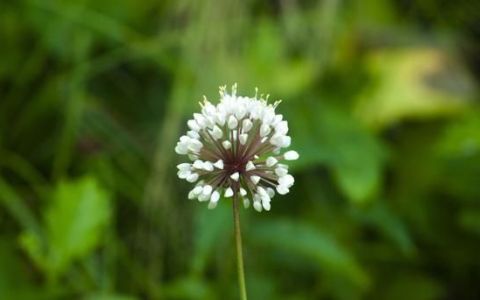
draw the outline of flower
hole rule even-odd
[[[276,114],[275,110],[280,101],[270,104],[262,96],[258,100],[257,95],[253,98],[236,95],[236,85],[233,85],[231,94],[226,93],[226,87],[220,87],[220,102],[215,106],[206,99],[201,104],[201,113],[194,113],[193,118],[186,123],[190,130],[180,138],[175,148],[176,153],[188,156],[192,163],[182,163],[178,165],[178,177],[197,184],[188,194],[188,199],[197,199],[201,201],[209,201],[208,208],[215,208],[222,194],[224,198],[239,197],[243,199],[244,205],[247,209],[252,199],[254,209],[258,211],[270,210],[271,206],[270,202],[276,192],[282,195],[287,194],[294,183],[294,177],[288,173],[288,166],[282,162],[299,159],[299,154],[295,151],[291,150],[281,154],[281,149],[289,147],[292,139],[288,136],[288,124],[281,114]]]

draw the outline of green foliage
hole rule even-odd
[[[442,287],[434,280],[430,278],[427,278],[417,274],[402,274],[395,277],[391,284],[385,288],[385,293],[380,295],[382,299],[404,299],[406,298],[416,300],[440,299],[443,295]]]
[[[302,150],[302,159],[297,163],[296,167],[303,167],[318,163],[324,164],[331,168],[335,179],[342,192],[352,201],[361,203],[372,198],[378,190],[381,182],[382,167],[385,160],[386,151],[380,142],[376,140],[372,135],[357,122],[343,112],[332,107],[310,102],[303,106],[296,109],[293,118],[298,121],[292,124],[292,131],[296,138],[295,144]]]
[[[367,124],[376,128],[382,128],[400,121],[405,118],[429,118],[461,112],[472,97],[474,89],[474,85],[470,77],[458,63],[436,48],[414,48],[408,49],[383,50],[373,53],[367,62],[367,66],[373,77],[374,85],[362,95],[359,98],[356,110],[360,119]]]
[[[97,294],[93,295],[90,295],[84,298],[86,300],[133,300],[137,298],[126,296],[117,295],[111,294]]]
[[[260,244],[264,244],[271,248],[277,248],[286,250],[290,254],[302,256],[312,264],[317,264],[318,269],[328,274],[332,273],[346,278],[356,285],[364,286],[368,284],[368,280],[365,273],[347,250],[341,246],[329,235],[310,225],[299,222],[293,222],[285,220],[270,220],[256,224],[255,230],[251,232],[252,236],[257,239]]]
[[[0,274],[0,295],[5,299],[21,299],[19,300],[28,299],[46,299],[45,295],[42,291],[32,287],[29,283],[30,278],[22,271],[23,268],[21,259],[10,242],[3,238],[0,242],[0,267],[2,271]]]
[[[44,225],[45,241],[41,237],[32,232],[27,231],[22,237],[22,242],[25,249],[37,266],[44,270],[49,277],[56,280],[72,263],[76,259],[84,257],[90,253],[99,243],[111,212],[108,194],[100,188],[95,180],[89,177],[73,182],[60,182],[53,192],[50,206],[46,209]],[[46,245],[44,250],[42,244]]]
[[[238,298],[233,243],[231,202],[224,198],[214,211],[187,200],[189,186],[176,179],[174,145],[203,94],[215,102],[218,85],[238,83],[240,94],[270,93],[270,99],[283,99],[278,109],[288,121],[294,149],[302,156],[290,167],[297,180],[290,194],[273,198],[271,212],[259,214],[250,209],[241,212],[249,299],[479,299],[480,261],[480,137],[478,20],[480,10],[473,0],[447,1],[232,1],[101,1],[21,0],[0,2],[0,286],[0,299],[234,299]]]

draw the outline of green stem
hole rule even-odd
[[[245,280],[244,269],[243,257],[242,246],[241,232],[240,223],[238,203],[238,197],[237,192],[233,198],[233,214],[234,220],[235,240],[236,244],[237,264],[238,279],[240,291],[240,300],[247,300],[247,296]]]

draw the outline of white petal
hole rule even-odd
[[[288,170],[285,168],[281,167],[277,167],[275,170],[275,174],[280,177],[284,176],[288,174]]]
[[[282,145],[279,147],[285,148],[289,147],[291,144],[291,138],[290,136],[286,136],[283,138]]]
[[[283,117],[283,115],[279,114],[277,114],[272,122],[272,126],[275,126],[275,128],[277,124],[282,121]]]
[[[197,196],[192,189],[188,194],[188,199],[189,199],[191,200],[196,198]]]
[[[236,110],[235,113],[236,118],[240,120],[245,116],[246,112],[246,110],[244,106],[243,105],[239,105]]]
[[[205,116],[206,123],[206,127],[210,128],[210,130],[211,128],[212,130],[215,125],[215,121],[214,116]]]
[[[198,197],[198,200],[201,202],[209,200],[210,196],[211,195],[206,195],[202,193],[202,195],[201,193]]]
[[[252,161],[248,161],[245,168],[246,171],[250,171],[256,169],[256,168],[253,162]]]
[[[187,163],[182,163],[178,165],[177,164],[177,169],[181,171],[187,171],[191,170],[191,164]]]
[[[235,129],[238,125],[238,121],[232,114],[228,119],[228,128],[231,129]]]
[[[279,176],[278,183],[281,185],[285,185],[283,186],[289,187],[293,185],[294,183],[294,179],[292,175],[288,174],[287,175],[280,177]]]
[[[196,186],[192,191],[195,195],[199,195],[201,192],[202,194],[203,186]]]
[[[270,211],[271,207],[271,206],[270,202],[262,201],[262,205],[263,207],[266,211]]]
[[[288,187],[282,185],[278,185],[276,188],[277,192],[281,195],[284,195],[288,193],[289,191]]]
[[[240,195],[242,196],[246,196],[247,195],[247,191],[243,188],[240,188]]]
[[[230,141],[226,140],[222,142],[222,146],[227,150],[231,148],[231,144]]]
[[[216,208],[218,202],[214,202],[210,201],[207,207],[209,208],[207,209],[212,209]]]
[[[188,144],[188,149],[193,152],[199,152],[203,146],[203,145],[200,141],[193,139],[191,139],[189,145]]]
[[[264,123],[264,124],[261,125],[260,130],[260,136],[263,137],[267,136],[271,131],[271,130],[270,126]]]
[[[202,195],[209,196],[211,193],[213,188],[211,188],[213,187],[209,185],[205,185],[203,188],[202,193]]]
[[[180,137],[180,143],[184,143],[188,144],[190,142],[191,138],[188,136],[184,135]]]
[[[248,208],[250,205],[250,200],[247,198],[243,198],[243,202],[244,208]]]
[[[212,163],[208,161],[205,161],[203,164],[203,169],[210,172],[214,170],[214,167]]]
[[[239,179],[239,174],[240,173],[236,172],[234,173],[229,177],[235,181],[238,181]]]
[[[260,201],[254,201],[253,206],[256,211],[261,212],[262,210],[262,205]]]
[[[224,165],[223,160],[219,160],[213,164],[216,168],[221,169],[225,168],[224,167]]]
[[[256,175],[251,176],[250,178],[255,185],[258,184],[259,180],[260,182],[260,177]]]
[[[299,158],[299,154],[295,151],[293,150],[291,150],[287,152],[283,155],[286,160],[297,160]]]
[[[212,115],[216,113],[217,111],[215,106],[207,100],[206,99],[205,95],[204,97],[204,106],[202,112],[206,114],[207,115]]]
[[[204,165],[202,161],[200,160],[195,160],[193,164],[193,168],[198,169],[203,169],[203,165]]]
[[[271,187],[270,187],[269,187],[265,190],[267,190],[267,193],[270,198],[273,198],[275,194],[274,188],[273,190]]]
[[[263,115],[262,121],[267,124],[271,124],[274,120],[275,116],[275,112],[273,107],[269,106],[265,108]]]
[[[246,145],[244,144],[246,143],[248,138],[248,134],[240,134],[239,139],[239,140],[242,145]]]
[[[220,193],[218,191],[214,191],[211,195],[210,201],[213,202],[218,202],[220,198]]]
[[[243,119],[242,126],[242,131],[245,133],[249,132],[253,126],[253,124],[251,120],[249,119],[245,119],[244,121]]]
[[[213,130],[210,131],[210,133],[215,140],[216,140],[220,139],[223,135],[223,131],[217,126],[214,126]]]
[[[275,165],[278,161],[276,158],[272,157],[268,157],[266,161],[266,163],[267,167],[271,167]]]
[[[226,121],[226,116],[224,112],[219,112],[215,115],[216,119],[216,123],[221,126],[225,126],[224,125]]]
[[[207,121],[205,117],[201,114],[197,113],[194,113],[194,118],[197,123],[201,128],[205,128],[207,125]]]
[[[290,146],[291,142],[291,138],[288,136],[283,135],[279,135],[275,134],[270,140],[270,143],[278,147],[280,147],[285,148]]]
[[[267,195],[269,194],[266,194],[261,196],[262,203],[265,202],[271,202],[271,198]]]
[[[198,132],[191,130],[187,132],[187,135],[191,138],[195,139],[199,139],[200,138],[200,134],[199,136]]]
[[[200,176],[196,173],[190,173],[192,174],[188,175],[186,179],[187,181],[192,183],[197,181],[199,177]]]
[[[288,132],[288,125],[287,121],[280,121],[275,127],[275,133],[279,135],[286,135]]]
[[[188,120],[187,123],[188,127],[192,130],[197,132],[201,130],[201,129],[198,123],[194,120]]]
[[[184,170],[186,171],[180,170],[177,173],[178,177],[181,179],[186,179],[191,173],[191,171],[189,170]]]
[[[224,197],[228,198],[233,196],[234,193],[233,192],[232,188],[229,187],[225,190]]]
[[[186,155],[188,152],[188,148],[184,145],[180,144],[177,144],[176,148],[175,146],[175,152],[178,154],[182,155]]]
[[[267,193],[265,189],[263,187],[259,186],[260,187],[257,187],[258,194],[262,197],[267,195]]]

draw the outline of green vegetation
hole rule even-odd
[[[176,165],[182,159],[173,152],[176,141],[204,94],[215,101],[219,85],[238,83],[240,94],[254,95],[255,87],[283,101],[278,111],[288,119],[294,148],[302,156],[290,168],[297,181],[290,194],[273,198],[271,212],[258,214],[252,209],[241,211],[246,277],[249,299],[480,299],[480,177],[479,36],[480,4],[473,0],[446,1],[382,0],[352,1],[329,0],[315,1],[171,1],[7,0],[0,3],[0,299],[83,299],[96,300],[157,299],[238,299],[231,201],[223,200],[214,211],[186,198],[190,185],[176,178]]]

